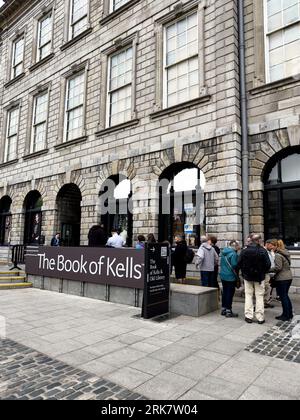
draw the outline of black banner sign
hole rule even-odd
[[[170,280],[170,249],[168,246],[159,244],[149,244],[146,246],[145,265],[145,270],[146,274],[145,279],[144,293],[143,312],[142,316],[147,319],[162,315],[169,313],[169,302]]]
[[[111,285],[123,287],[142,289],[144,288],[145,267],[145,251],[125,248],[120,249],[104,248],[72,247],[39,247],[39,251],[37,255],[26,255],[26,274],[37,275],[54,278],[59,278],[76,281]]]

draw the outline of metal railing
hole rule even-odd
[[[10,270],[17,269],[21,270],[21,268],[17,265],[21,264],[25,264],[25,245],[13,245],[11,248],[12,253],[11,260],[12,264],[13,262],[13,267],[10,268]]]

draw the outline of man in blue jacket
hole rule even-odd
[[[229,247],[224,248],[221,255],[220,272],[220,276],[222,283],[223,287],[222,300],[222,310],[221,315],[225,316],[228,318],[238,317],[238,314],[232,313],[232,305],[236,287],[238,286],[238,276],[236,273],[236,269],[238,262],[238,256],[237,252],[239,248],[238,242],[233,240],[229,243]]]

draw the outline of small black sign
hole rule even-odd
[[[170,280],[170,250],[169,246],[161,244],[146,244],[145,263],[145,275],[144,296],[142,316],[146,319],[152,318],[169,313],[169,302]]]

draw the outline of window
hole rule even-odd
[[[53,25],[52,18],[52,11],[39,20],[38,25],[38,40],[37,57],[37,61],[41,60],[47,56],[51,53],[52,43],[52,23]]]
[[[12,67],[11,74],[11,78],[13,79],[21,74],[22,74],[23,70],[24,52],[24,36],[23,36],[15,41],[14,40],[13,46]]]
[[[268,81],[273,82],[300,73],[300,0],[265,0],[265,14],[266,18],[265,26],[266,30],[267,72]]]
[[[84,106],[85,84],[85,73],[83,72],[72,77],[67,80],[67,86],[65,112],[65,134],[64,138],[66,142],[72,140],[79,138],[83,135],[84,117]]]
[[[132,104],[132,83],[133,61],[133,48],[130,46],[124,50],[110,57],[109,66],[108,95],[108,117],[107,126],[109,127],[123,123],[131,120]]]
[[[8,111],[7,120],[7,132],[6,137],[5,152],[4,161],[7,162],[14,160],[17,156],[17,141],[18,137],[19,115],[19,106],[18,108],[14,108],[13,110]]]
[[[70,17],[70,30],[69,39],[73,39],[74,38],[81,33],[86,29],[87,29],[88,23],[88,14],[89,0],[70,0],[71,2]]]
[[[47,118],[48,108],[48,90],[39,95],[35,96],[34,101],[33,117],[32,126],[31,153],[33,153],[44,149],[46,145]]]
[[[111,13],[123,6],[125,4],[129,2],[131,0],[110,0],[110,11]]]
[[[164,107],[170,107],[199,97],[199,46],[198,39],[198,13],[196,12],[165,27],[164,58]]]
[[[265,181],[265,235],[267,239],[275,238],[279,239],[283,239],[287,246],[292,247],[300,247],[300,157],[300,153],[294,153],[278,161],[270,168],[269,173]]]

